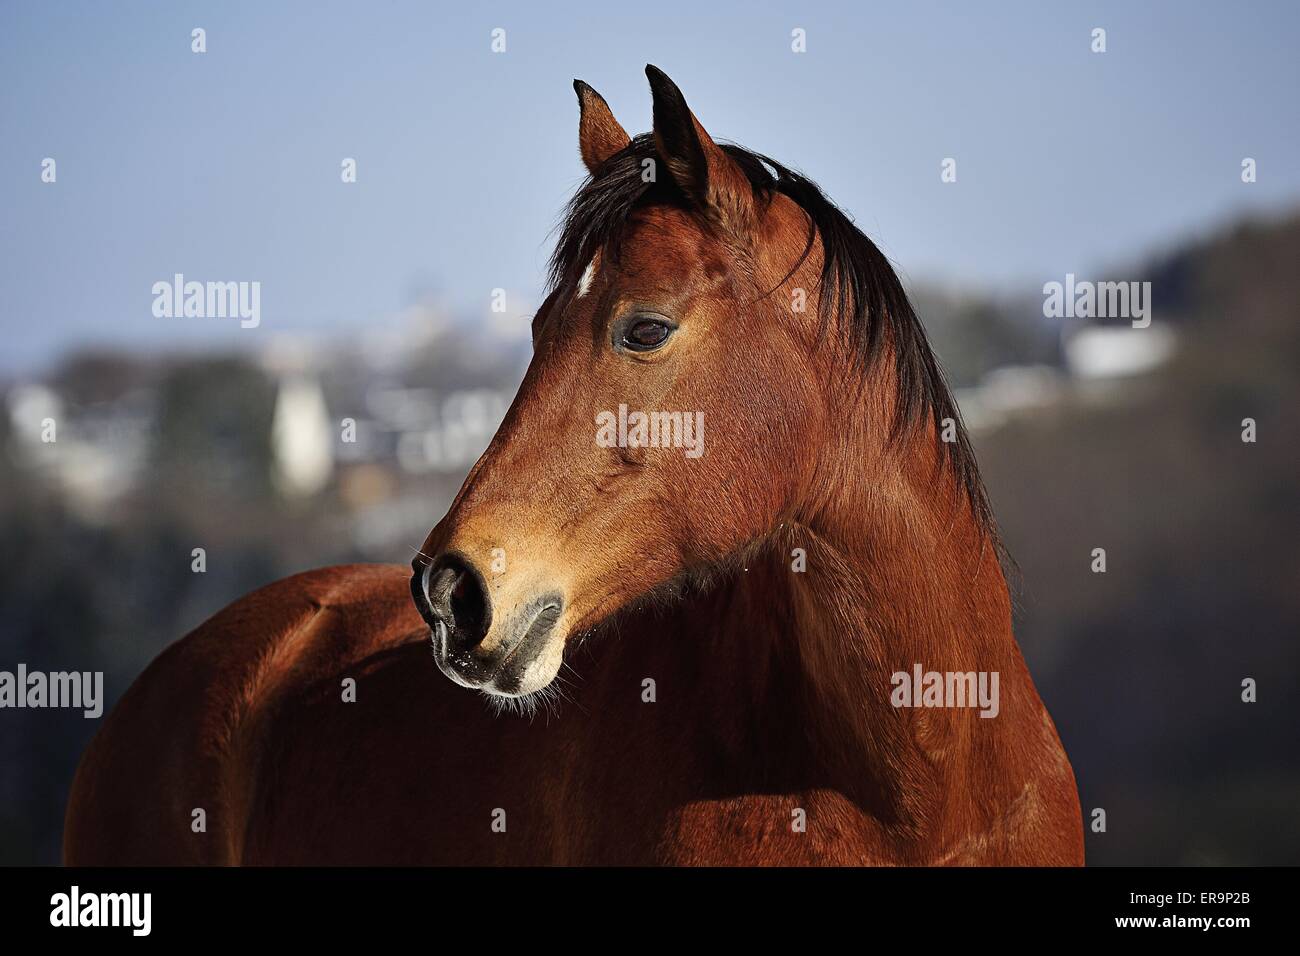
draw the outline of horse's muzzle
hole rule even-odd
[[[448,553],[423,566],[416,564],[411,590],[417,608],[430,627],[435,660],[445,675],[460,685],[509,696],[520,693],[528,668],[547,646],[564,605],[561,596],[551,593],[534,598],[495,624],[491,599],[483,576],[463,555]]]

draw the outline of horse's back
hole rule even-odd
[[[162,653],[134,683],[108,717],[81,760],[70,795],[64,835],[64,862],[76,865],[198,863],[219,864],[247,861],[249,829],[265,775],[272,728],[304,699],[333,693],[335,701],[345,702],[350,689],[344,684],[387,655],[416,649],[428,636],[408,594],[409,570],[399,566],[350,565],[307,572],[269,585],[230,605]]]
[[[767,723],[721,719],[741,707],[690,655],[701,648],[698,605],[650,620],[627,620],[618,640],[599,641],[584,657],[601,679],[574,683],[566,713],[535,720],[496,719],[479,696],[440,675],[408,589],[409,570],[396,566],[347,566],[309,572],[268,586],[228,607],[158,656],[115,707],[82,759],[73,785],[65,829],[65,861],[81,865],[133,864],[708,863],[898,863],[864,806],[842,795],[810,756],[805,726],[786,716],[792,697],[783,687]],[[1078,806],[1067,761],[1039,705],[1033,722],[1051,737],[1040,763],[1062,787],[1035,786],[1004,815],[1029,841],[997,830],[975,842],[980,854],[952,862],[1011,863],[1078,862],[1082,853]],[[674,706],[650,706],[644,697],[645,674],[673,693]],[[805,834],[790,827],[792,807],[817,823]]]

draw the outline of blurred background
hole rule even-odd
[[[308,567],[348,561],[407,562],[496,428],[530,358],[529,332],[560,207],[581,179],[572,78],[592,82],[631,132],[650,127],[646,62],[665,68],[712,133],[768,154],[813,176],[898,266],[957,390],[1009,548],[1018,563],[1017,634],[1073,761],[1085,810],[1106,809],[1106,832],[1086,835],[1090,864],[1300,863],[1297,637],[1300,623],[1300,138],[1294,109],[1300,8],[1287,3],[910,4],[890,12],[864,4],[670,3],[614,10],[575,4],[367,4],[5,3],[0,25],[0,669],[103,670],[109,706],[156,653],[242,593]],[[0,864],[57,863],[65,797],[79,754],[99,724],[71,711],[0,710]],[[1072,274],[1088,279],[1151,282],[1152,326],[1044,318],[1042,285]],[[154,316],[152,285],[178,273],[193,281],[260,281],[262,321]],[[1245,677],[1258,681],[1258,703],[1240,701]],[[1090,571],[1096,547],[1107,549],[1107,573]],[[941,162],[956,159],[957,181],[941,182]],[[1244,418],[1256,421],[1257,441],[1242,442]],[[202,547],[207,571],[192,572],[193,549]]]

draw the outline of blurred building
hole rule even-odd
[[[281,381],[278,388],[272,422],[272,445],[274,457],[274,478],[277,489],[287,498],[306,497],[319,493],[327,486],[333,472],[335,435],[320,384],[313,377],[297,375]]]

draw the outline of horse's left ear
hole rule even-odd
[[[594,175],[603,162],[630,143],[630,137],[615,118],[604,98],[585,82],[575,79],[574,88],[580,102],[580,126],[579,135],[581,156],[589,172]]]
[[[741,234],[752,227],[754,214],[753,190],[748,178],[736,163],[717,145],[691,112],[679,88],[666,74],[651,64],[646,69],[653,95],[653,135],[657,149],[675,183],[702,211]]]

